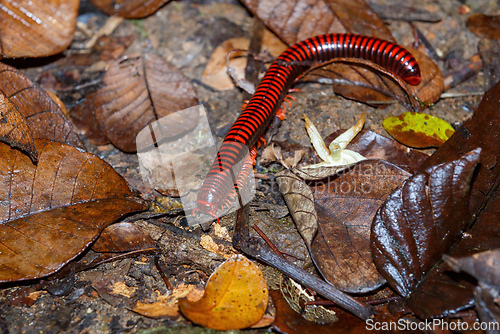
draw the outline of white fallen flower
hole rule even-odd
[[[363,114],[361,118],[355,125],[340,135],[327,147],[317,129],[308,117],[304,113],[303,117],[305,121],[306,128],[312,144],[316,152],[323,162],[305,167],[304,168],[328,167],[339,166],[350,164],[367,159],[360,154],[354,151],[346,149],[345,148],[350,142],[360,132],[363,127],[365,119]]]

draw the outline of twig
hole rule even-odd
[[[171,292],[172,290],[173,292],[174,288],[169,281],[162,269],[159,263],[159,256],[158,254],[154,256],[154,263],[161,277],[165,283],[167,287]]]

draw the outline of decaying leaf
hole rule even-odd
[[[255,0],[247,0],[242,2],[270,29],[289,45],[294,44],[309,37],[327,33],[352,33],[366,35],[394,41],[393,37],[385,24],[369,6],[364,0],[347,1],[343,0],[316,1],[312,4],[304,0],[295,1],[289,0],[278,2],[274,2]],[[317,80],[321,78],[327,78],[332,79],[335,91],[339,94],[352,99],[380,106],[379,101],[397,100],[414,110],[422,108],[411,95],[416,95],[421,101],[430,102],[437,101],[443,89],[443,79],[438,67],[431,59],[415,50],[408,48],[418,61],[422,72],[422,82],[417,86],[413,87],[404,83],[401,85],[390,78],[373,70],[373,66],[351,66],[347,64],[335,63],[309,73],[304,80]]]
[[[179,300],[180,311],[191,321],[209,328],[220,330],[229,330],[246,328],[258,322],[264,314],[268,304],[268,291],[266,282],[259,267],[241,255],[236,255],[222,264],[211,276],[207,283],[203,297],[197,301],[190,301],[186,299]]]
[[[0,204],[0,237],[1,241],[0,264],[0,282],[5,282],[38,278],[55,272],[83,251],[99,234],[108,225],[128,213],[144,209],[143,204],[135,200],[125,181],[106,163],[94,156],[67,145],[47,141],[35,140],[35,145],[39,154],[38,165],[33,165],[29,158],[20,151],[11,149],[8,145],[0,143]]]
[[[63,1],[55,0],[38,1],[30,0],[20,0],[18,1],[3,1],[0,4],[0,55],[10,58],[21,57],[40,57],[52,55],[61,52],[68,47],[72,40],[75,29],[76,19],[80,1],[78,0]]]
[[[399,186],[410,174],[392,164],[376,160],[364,160],[352,166],[332,168],[323,167],[312,169],[304,169],[280,172],[277,176],[278,183],[299,231],[307,244],[317,268],[328,281],[341,290],[358,293],[367,292],[379,287],[385,280],[378,273],[372,261],[369,237],[371,222],[378,208],[392,191]]]
[[[451,125],[442,119],[431,115],[414,112],[406,112],[396,117],[388,117],[383,122],[383,126],[390,135],[403,144],[408,146],[417,148],[438,147],[448,140],[455,131]]]
[[[38,156],[27,122],[17,109],[7,98],[4,94],[0,92],[0,141],[22,150],[28,153],[33,162],[37,162]]]
[[[31,82],[26,76],[14,68],[10,66],[0,63],[0,90],[10,101],[17,109],[26,121],[30,130],[33,139],[46,139],[63,143],[81,148],[85,147],[74,131],[71,123],[50,96]]]
[[[280,292],[291,308],[298,313],[302,315],[303,318],[309,321],[323,324],[327,324],[337,322],[338,319],[334,311],[326,308],[320,305],[308,305],[307,303],[315,300],[315,297],[307,293],[306,290],[293,280],[287,277],[282,277],[280,284]]]
[[[92,4],[108,15],[116,15],[130,19],[135,18],[142,18],[150,15],[156,12],[162,6],[170,0],[91,0]]]
[[[114,145],[123,151],[132,152],[136,150],[136,135],[149,124],[175,112],[196,105],[198,102],[194,88],[189,80],[174,66],[164,61],[158,56],[150,54],[145,54],[140,56],[126,56],[112,63],[109,67],[103,79],[103,85],[97,92],[94,100],[95,114],[101,130]],[[167,137],[174,137],[192,129],[197,125],[198,117],[197,111],[193,110],[191,117],[183,117],[170,126]]]
[[[131,223],[125,222],[122,222],[113,224],[105,228],[99,236],[95,243],[92,245],[92,249],[97,252],[129,252],[139,250],[155,248],[155,244],[153,239],[139,227]]]

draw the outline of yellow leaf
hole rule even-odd
[[[229,330],[246,328],[258,322],[263,316],[267,307],[268,299],[268,290],[266,282],[259,267],[242,255],[236,255],[225,262],[213,273],[207,283],[203,297],[195,302],[185,299],[179,299],[179,310],[190,320],[205,327],[220,330]]]
[[[440,118],[426,114],[413,112],[407,112],[395,117],[388,117],[383,122],[383,126],[390,135],[403,144],[408,146],[417,148],[438,147],[451,137],[454,132],[454,130],[450,124]]]

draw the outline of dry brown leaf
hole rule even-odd
[[[296,170],[295,174],[290,171],[280,172],[277,176],[278,183],[297,226],[309,249],[316,266],[326,280],[341,290],[356,293],[368,292],[386,282],[378,273],[372,260],[370,248],[370,232],[371,222],[377,210],[392,190],[398,187],[410,174],[391,164],[377,160],[363,160],[353,166],[329,167]]]
[[[68,47],[73,37],[80,0],[70,0],[66,1],[54,0],[19,0],[15,1],[9,0],[0,2],[0,55],[7,58],[24,57],[40,57],[52,55],[61,52]]]
[[[250,43],[250,39],[243,37],[232,38],[225,41],[216,48],[212,54],[203,74],[202,81],[206,84],[218,90],[228,90],[234,88],[234,83],[227,73],[227,57],[232,51],[239,50],[248,50]],[[287,46],[272,33],[265,28],[263,35],[262,50],[267,51],[274,57],[278,57],[281,53],[287,49]],[[229,66],[233,68],[237,78],[243,80],[245,77],[245,69],[247,62],[246,55],[238,58],[230,55]]]
[[[136,135],[149,124],[175,112],[198,104],[195,90],[191,83],[175,66],[164,61],[161,57],[150,54],[127,56],[117,60],[110,65],[103,79],[103,85],[97,92],[94,100],[95,116],[102,132],[115,146],[124,151],[129,152],[136,151]],[[168,135],[174,137],[195,127],[198,119],[198,110],[193,110],[189,117],[177,120],[179,122],[168,129]]]
[[[268,302],[268,291],[265,279],[259,267],[242,255],[236,255],[222,264],[211,276],[206,286],[204,295],[201,299],[194,302],[184,299],[179,300],[179,307],[182,313],[190,320],[200,325],[217,330],[230,330],[246,328],[258,322],[263,316],[266,310]]]
[[[250,0],[243,0],[243,4],[269,28],[273,31],[284,41],[290,45],[312,36],[328,33],[340,33],[349,32],[370,35],[390,40],[392,40],[392,36],[385,26],[382,20],[378,19],[376,23],[377,16],[373,11],[369,11],[369,8],[364,0],[355,0],[345,1],[344,5],[339,2],[329,5],[329,1],[319,0],[312,1],[304,0],[287,0],[278,2],[274,1]]]
[[[487,15],[480,13],[476,13],[469,16],[466,22],[468,28],[475,34],[479,37],[483,38],[487,38],[496,40],[500,39],[500,15],[493,16]]]
[[[9,101],[5,95],[0,92],[0,141],[22,150],[28,153],[33,162],[37,162],[38,155],[28,126],[24,118],[13,104]]]
[[[91,0],[92,4],[108,15],[116,15],[127,18],[142,18],[150,15],[156,12],[162,6],[170,0]]]
[[[38,164],[34,166],[27,156],[0,142],[0,204],[0,282],[5,282],[38,278],[55,272],[82,252],[98,235],[106,226],[128,213],[144,209],[143,204],[134,199],[125,181],[106,163],[97,157],[67,145],[48,141],[34,140],[39,155]]]
[[[0,92],[3,92],[9,99],[26,121],[32,134],[33,139],[46,139],[63,143],[82,148],[84,148],[83,144],[73,130],[73,126],[51,97],[44,91],[40,89],[35,85],[23,74],[14,68],[10,66],[0,63]]]
[[[244,4],[287,44],[291,45],[310,37],[327,33],[352,33],[376,37],[391,41],[395,41],[384,23],[368,5],[364,0],[317,0],[312,2],[305,0],[286,0],[279,2],[275,2],[256,0],[244,0]],[[440,71],[430,58],[408,48],[418,61],[422,72],[422,81],[416,88],[404,83],[397,83],[392,79],[381,73],[373,70],[374,65],[354,66],[348,63],[336,63],[314,71],[305,76],[304,80],[317,80],[325,77],[333,80],[334,88],[337,93],[345,97],[379,106],[385,106],[380,101],[398,100],[410,109],[417,110],[422,108],[412,95],[416,95],[422,102],[436,102],[443,90],[443,81]]]

